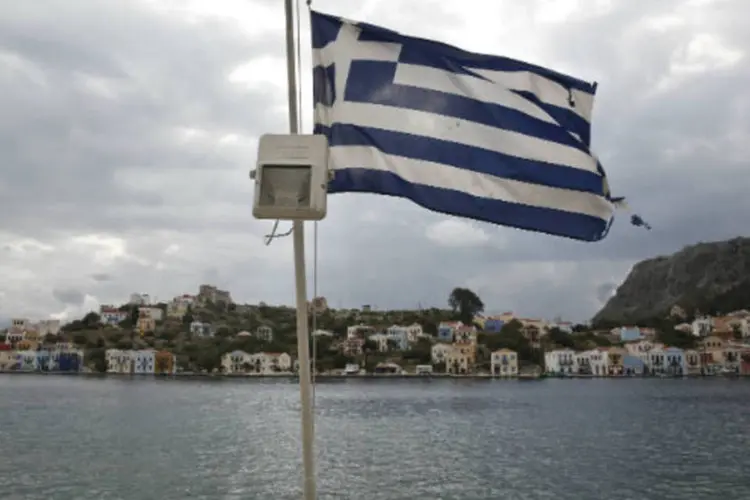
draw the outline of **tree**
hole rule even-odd
[[[57,336],[56,336],[52,334],[46,334],[44,338],[44,343],[47,344],[52,344],[56,343],[58,339]]]
[[[101,318],[97,313],[92,311],[87,314],[83,317],[82,322],[85,328],[94,329],[99,327]]]
[[[471,325],[475,315],[484,311],[484,305],[479,296],[470,289],[457,287],[453,289],[449,297],[448,302],[453,312],[463,324]]]

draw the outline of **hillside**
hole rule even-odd
[[[645,260],[635,265],[616,293],[593,319],[594,324],[613,323],[632,323],[667,316],[673,305],[679,305],[691,316],[697,311],[713,314],[750,307],[750,238],[736,238],[731,240],[698,244],[687,247],[672,255]]]

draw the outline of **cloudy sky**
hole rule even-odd
[[[261,133],[287,131],[282,0],[131,0],[122,3],[91,0],[2,1],[0,10],[0,317],[74,317],[103,303],[120,303],[137,290],[165,300],[209,282],[231,290],[236,302],[294,303],[291,238],[262,243],[271,223],[252,219],[249,171],[255,161],[257,138]],[[366,195],[334,195],[329,201],[329,217],[319,225],[319,291],[334,307],[371,304],[380,308],[444,305],[451,288],[465,285],[480,293],[490,313],[511,310],[523,315],[588,319],[637,260],[672,252],[689,243],[733,237],[747,230],[750,142],[750,3],[746,0],[464,0],[460,2],[385,0],[314,0],[313,8],[477,50],[515,57],[600,83],[592,139],[609,175],[614,194],[628,196],[631,205],[655,228],[651,232],[632,227],[621,215],[607,240],[596,244],[580,243],[432,214],[406,201]],[[311,131],[309,49],[304,44],[305,131]],[[312,257],[312,227],[308,230],[308,254]]]

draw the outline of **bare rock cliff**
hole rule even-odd
[[[593,323],[631,323],[668,315],[673,305],[680,305],[690,316],[697,311],[713,314],[750,307],[750,238],[736,238],[732,240],[692,245],[670,256],[653,258],[636,264],[616,293],[593,319]]]

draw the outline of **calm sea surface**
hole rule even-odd
[[[346,381],[318,384],[316,398],[319,465],[319,499],[599,500],[604,499],[750,499],[750,380],[551,380],[535,382],[428,380],[404,381]],[[199,381],[0,375],[0,500],[301,499],[298,386],[286,381]]]

